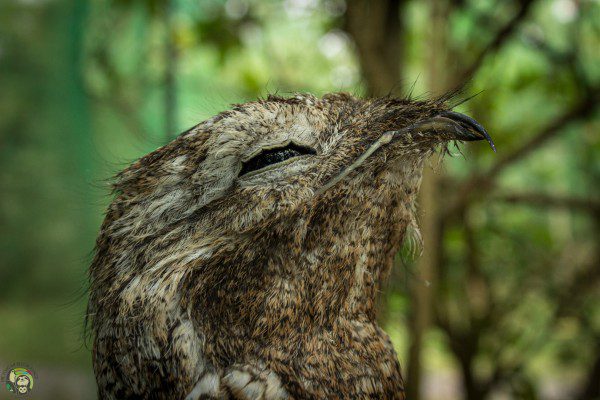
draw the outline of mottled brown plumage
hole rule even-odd
[[[364,101],[346,94],[331,94],[319,99],[307,94],[287,98],[275,97],[236,106],[188,130],[171,143],[146,156],[119,174],[115,187],[116,196],[108,211],[97,242],[97,252],[90,270],[91,289],[89,311],[94,338],[93,361],[101,399],[269,399],[372,398],[403,399],[403,383],[397,358],[389,338],[376,323],[375,300],[409,225],[414,225],[414,207],[424,159],[447,140],[475,140],[484,138],[483,130],[460,114],[449,114],[444,100],[422,102],[389,98]]]

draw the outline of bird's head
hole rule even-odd
[[[302,287],[308,296],[320,296],[323,284],[333,291],[337,273],[347,297],[359,280],[367,287],[357,264],[376,281],[380,279],[377,265],[386,265],[399,245],[407,225],[413,220],[413,206],[420,180],[423,160],[437,148],[451,141],[491,140],[483,128],[469,117],[450,111],[445,101],[418,101],[390,98],[363,100],[347,94],[329,94],[320,99],[308,94],[287,98],[271,96],[266,99],[238,105],[194,127],[169,144],[142,158],[120,174],[115,187],[118,194],[110,208],[98,242],[98,256],[92,267],[92,285],[104,279],[113,287],[121,279],[120,288],[130,288],[133,284],[151,287],[159,280],[178,280],[174,287],[212,287],[211,298],[221,298],[228,293],[252,291],[255,296],[262,284],[274,288],[303,280],[314,282]]]

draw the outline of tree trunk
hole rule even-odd
[[[464,395],[465,399],[470,400],[483,400],[485,397],[484,390],[480,387],[478,382],[476,378],[473,373],[473,367],[472,363],[474,355],[470,354],[464,358],[460,359],[461,370],[463,378],[464,391]]]
[[[359,60],[369,96],[381,96],[393,93],[397,90],[401,75],[401,71],[403,44],[401,37],[403,30],[403,24],[401,18],[401,8],[406,0],[384,0],[378,1],[357,0],[347,2],[345,29],[353,38],[356,44]]]

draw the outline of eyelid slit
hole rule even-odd
[[[316,154],[316,150],[307,146],[299,145],[293,142],[290,142],[283,146],[266,149],[262,149],[259,153],[246,161],[242,161],[242,168],[238,176],[242,176],[248,173],[259,170],[265,167],[279,163],[291,158],[303,155],[312,155]]]

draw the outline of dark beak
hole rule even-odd
[[[446,118],[458,125],[455,130],[457,136],[455,140],[468,141],[486,140],[494,152],[496,152],[495,145],[491,137],[482,125],[472,118],[466,115],[451,111],[447,111],[434,118]]]
[[[486,140],[495,153],[496,149],[492,139],[483,126],[472,118],[463,114],[451,111],[445,111],[433,117],[416,122],[397,131],[388,131],[380,138],[385,140],[385,136],[394,136],[399,138],[406,134],[417,134],[423,138],[435,139],[449,141],[453,140],[468,141]],[[430,136],[433,132],[434,136]]]
[[[496,152],[495,146],[491,137],[482,125],[472,118],[463,114],[451,111],[445,111],[429,119],[420,121],[396,131],[389,131],[385,132],[349,166],[345,168],[342,172],[333,178],[322,187],[315,191],[315,195],[321,194],[340,181],[359,166],[378,149],[392,142],[396,139],[410,135],[412,142],[415,132],[418,136],[432,138],[431,134],[433,131],[435,143],[440,139],[449,141],[453,140],[466,141],[471,141],[486,140],[494,152]]]

